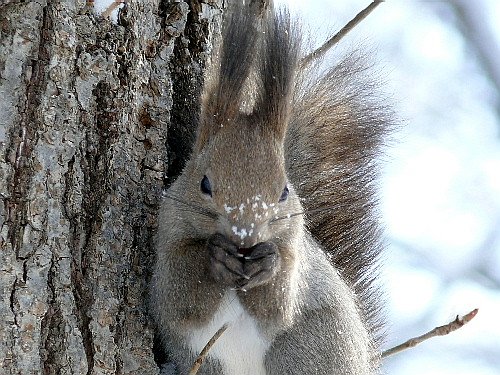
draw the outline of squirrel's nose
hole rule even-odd
[[[259,241],[258,236],[256,230],[253,225],[247,226],[241,226],[233,225],[230,229],[229,237],[239,248],[244,249],[249,249],[255,245]]]

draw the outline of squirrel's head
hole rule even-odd
[[[290,241],[290,227],[297,229],[302,223],[301,215],[292,215],[301,212],[301,206],[293,188],[287,179],[283,149],[283,138],[269,132],[260,121],[252,116],[241,115],[230,124],[223,125],[217,133],[212,136],[208,142],[190,163],[186,171],[189,175],[191,203],[209,210],[212,217],[203,217],[204,227],[200,231],[209,230],[202,235],[210,235],[216,232],[221,233],[240,247],[249,248],[260,242],[271,240]]]
[[[286,14],[266,19],[257,32],[255,19],[253,15],[240,14],[226,24],[221,45],[206,81],[202,99],[202,108],[198,133],[192,156],[181,178],[183,191],[175,191],[176,196],[182,195],[182,201],[189,199],[192,207],[202,207],[206,212],[193,213],[192,229],[201,231],[200,236],[220,232],[239,246],[248,247],[272,239],[286,241],[291,240],[294,232],[290,227],[297,229],[302,226],[301,207],[299,200],[287,178],[285,167],[284,142],[288,122],[293,85],[298,62],[300,43]]]

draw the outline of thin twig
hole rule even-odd
[[[106,18],[110,16],[112,12],[122,4],[125,3],[125,0],[114,0],[114,1],[102,14],[103,17]]]
[[[196,375],[200,367],[208,353],[211,348],[215,343],[228,327],[228,324],[226,323],[215,333],[202,350],[196,359],[188,375]]]
[[[340,30],[328,40],[321,46],[303,58],[300,63],[301,67],[303,68],[316,59],[320,57],[326,53],[331,47],[337,43],[346,35],[358,24],[372,12],[379,4],[385,1],[383,0],[373,0],[366,8],[361,11],[350,21]]]
[[[467,44],[468,48],[475,53],[478,58],[479,63],[485,74],[490,80],[498,92],[500,92],[500,67],[498,63],[498,56],[500,52],[500,48],[495,35],[493,24],[483,21],[488,17],[486,4],[480,4],[476,1],[464,0],[456,0],[448,3],[454,9],[457,28],[462,34]],[[497,100],[495,105],[492,101],[492,109],[496,104],[496,111],[500,115],[500,102]]]
[[[424,341],[437,336],[443,336],[448,334],[462,327],[476,316],[478,309],[476,308],[461,318],[457,315],[456,319],[449,323],[443,326],[437,327],[430,331],[420,336],[411,339],[401,344],[389,349],[382,352],[381,356],[382,358],[387,357],[417,345]]]

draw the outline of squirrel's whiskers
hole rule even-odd
[[[391,123],[391,112],[380,99],[362,54],[354,51],[334,66],[319,72],[304,65],[300,29],[284,11],[261,14],[231,2],[233,10],[227,18],[220,44],[214,51],[202,94],[200,119],[192,154],[182,173],[166,192],[160,211],[157,244],[157,258],[152,280],[151,308],[158,332],[165,349],[181,374],[188,373],[198,353],[222,326],[228,326],[210,350],[199,371],[206,375],[234,375],[331,374],[366,375],[377,373],[381,322],[379,290],[375,282],[377,259],[382,247],[381,232],[376,207],[377,158]]]

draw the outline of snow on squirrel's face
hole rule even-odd
[[[204,204],[208,205],[218,213],[217,230],[242,247],[251,247],[257,243],[269,240],[284,233],[292,220],[303,220],[299,217],[289,216],[302,210],[298,199],[286,175],[282,141],[275,139],[268,134],[262,134],[261,128],[244,122],[219,131],[210,141],[197,160],[196,167],[200,185],[200,197]]]

